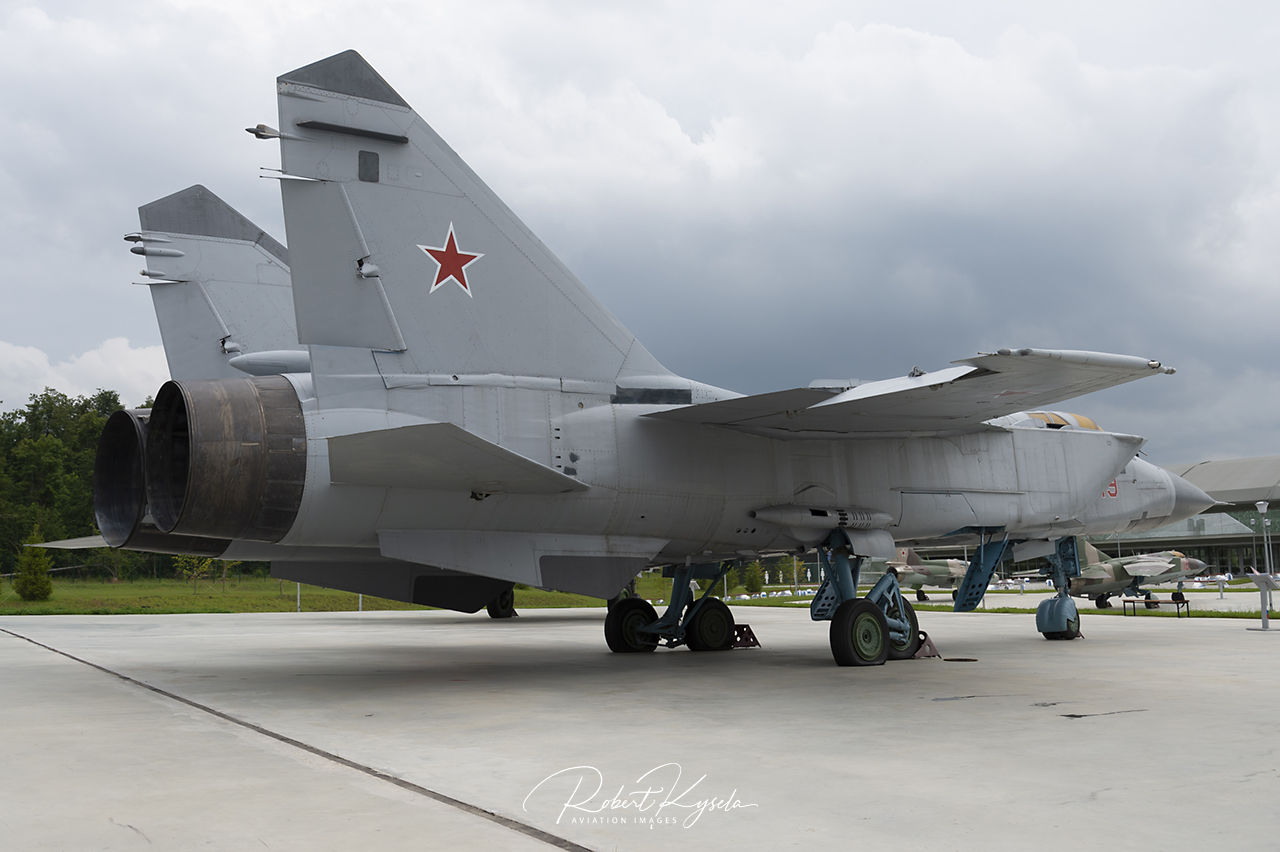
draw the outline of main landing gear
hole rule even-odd
[[[691,650],[700,652],[727,650],[734,647],[750,647],[758,645],[745,625],[736,625],[729,607],[717,598],[710,597],[710,591],[726,576],[733,562],[689,564],[672,569],[672,589],[670,602],[662,616],[644,599],[636,597],[623,597],[612,599],[605,623],[605,637],[609,648],[616,653],[642,653],[655,650],[660,643],[670,648],[685,645]],[[700,598],[695,599],[692,584],[694,579],[712,579]]]
[[[496,596],[486,607],[489,617],[496,619],[504,619],[517,616],[514,604],[514,585],[507,587]]]
[[[871,666],[914,657],[928,639],[919,629],[916,613],[899,588],[896,571],[886,572],[864,598],[857,595],[858,572],[865,557],[855,554],[853,544],[845,530],[834,530],[818,551],[825,578],[809,607],[813,621],[830,621],[830,643],[834,660],[840,666]],[[710,590],[725,576],[733,563],[688,564],[669,569],[672,580],[671,600],[661,617],[643,598],[623,598],[613,602],[604,621],[607,646],[616,653],[642,653],[654,651],[660,644],[670,647],[687,646],[690,650],[704,652],[759,645],[747,625],[736,625],[730,609],[720,599],[709,597]],[[696,600],[691,585],[694,579],[710,579],[709,588]]]
[[[1080,567],[1075,537],[1069,536],[1056,540],[1055,551],[1047,557],[1051,567],[1053,582],[1058,591],[1055,597],[1041,601],[1036,612],[1036,628],[1048,640],[1071,640],[1080,637],[1080,616],[1074,600],[1068,595],[1070,578],[1080,576]]]
[[[857,598],[858,576],[864,557],[854,554],[852,543],[844,530],[835,530],[817,551],[826,577],[810,605],[811,618],[816,621],[830,620],[830,644],[834,661],[841,666],[864,666],[881,665],[888,659],[909,659],[917,653],[926,637],[919,630],[917,617],[912,606],[902,597],[895,570],[887,571],[864,598]]]

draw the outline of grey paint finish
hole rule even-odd
[[[392,558],[519,583],[606,598],[612,596],[658,554],[666,542],[659,539],[627,536],[580,535],[525,532],[413,530],[380,530],[381,554]]]
[[[283,181],[281,187],[289,242],[294,248],[295,263],[291,270],[298,338],[301,343],[380,349],[403,349],[405,344],[379,275],[361,276],[361,260],[371,259],[371,250],[358,224],[350,216],[347,190],[339,183]]]
[[[231,362],[235,357],[260,352],[301,352],[295,327],[288,254],[282,246],[204,187],[196,185],[138,209],[143,231],[126,238],[135,244],[132,250],[146,257],[148,282],[172,379],[177,380],[227,378],[244,376]]]
[[[284,246],[205,187],[198,184],[139,207],[140,226],[145,230],[210,237],[249,242],[259,245],[287,267],[289,263],[288,251]]]
[[[1166,371],[1157,361],[1098,353],[1022,349],[957,361],[965,365],[919,375],[866,383],[825,399],[823,390],[804,389],[711,403],[648,415],[673,421],[785,430],[790,432],[929,433],[975,427],[989,420],[1071,398]]]
[[[408,109],[352,102],[338,94],[312,91],[305,100],[284,92],[278,97],[282,126],[296,127],[300,121],[319,121],[408,136],[408,146],[301,130],[280,140],[283,170],[288,174],[325,183],[283,182],[286,223],[294,256],[294,297],[302,340],[310,343],[401,350],[376,353],[380,373],[389,376],[444,374],[494,374],[590,380],[635,387],[646,385],[618,381],[621,375],[670,375],[420,117]],[[376,296],[355,280],[356,261],[365,256],[377,269],[390,314],[382,318]],[[441,277],[443,268],[428,249],[481,256],[461,267],[461,277]],[[378,183],[359,181],[359,152],[378,152],[382,172]],[[393,338],[392,325],[402,334],[403,345]],[[300,239],[309,240],[305,260]]]
[[[605,595],[617,591],[640,559],[657,563],[732,558],[816,544],[823,531],[770,523],[750,512],[776,506],[863,510],[891,518],[887,534],[859,537],[863,548],[886,553],[890,543],[940,537],[966,527],[998,528],[1017,536],[1048,535],[1095,521],[1112,530],[1170,504],[1170,481],[1118,509],[1085,516],[1143,443],[1143,438],[1080,428],[1047,429],[1045,421],[1002,414],[1166,371],[1157,361],[1100,353],[1025,349],[975,356],[938,372],[838,388],[804,388],[747,398],[671,374],[621,325],[409,107],[283,80],[278,89],[283,172],[282,188],[291,252],[292,295],[301,338],[310,345],[311,382],[287,376],[301,403],[308,449],[305,493],[283,547],[379,549],[383,556],[505,580]],[[367,136],[406,137],[407,145]]]
[[[329,438],[330,477],[333,483],[466,491],[482,494],[497,492],[548,494],[587,490],[588,486],[552,469],[482,439],[450,423],[434,423]]]

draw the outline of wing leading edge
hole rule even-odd
[[[645,415],[656,419],[740,428],[756,428],[800,432],[872,434],[927,434],[971,428],[992,419],[1055,403],[1159,373],[1175,372],[1159,362],[1131,356],[1071,350],[1005,349],[952,363],[958,365],[934,372],[862,384],[840,393],[819,389],[798,389],[670,409]]]

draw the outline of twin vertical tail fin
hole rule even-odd
[[[666,371],[406,103],[355,51],[348,51],[280,76],[278,83],[283,174],[282,187],[298,332],[302,343],[371,349],[387,386],[429,384],[434,376],[497,375],[586,380],[611,385],[621,376],[667,375]]]
[[[142,231],[127,236],[133,253],[146,257],[147,268],[141,273],[147,278],[173,380],[226,378],[245,375],[245,360],[271,362],[274,372],[306,371],[307,354],[297,341],[291,296],[288,254],[283,246],[203,186],[196,185],[138,208]]]

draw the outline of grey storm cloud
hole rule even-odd
[[[1277,307],[1277,91],[1265,32],[1275,32],[1280,15],[1227,5],[1210,18],[1189,5],[1048,4],[1034,11],[996,4],[962,12],[948,4],[798,4],[735,4],[622,6],[522,3],[420,4],[141,2],[126,19],[88,2],[10,6],[0,19],[0,223],[11,240],[10,274],[0,281],[0,397],[9,408],[43,383],[113,381],[135,396],[155,381],[159,338],[149,301],[120,235],[137,228],[137,206],[199,181],[283,239],[278,190],[258,169],[279,165],[274,144],[253,140],[241,128],[274,119],[274,76],[345,48],[358,48],[667,367],[693,378],[748,393],[802,385],[815,378],[883,378],[1003,346],[1096,349],[1160,358],[1180,371],[1065,404],[1116,430],[1146,435],[1153,460],[1166,462],[1275,452],[1280,407],[1272,326]]]

